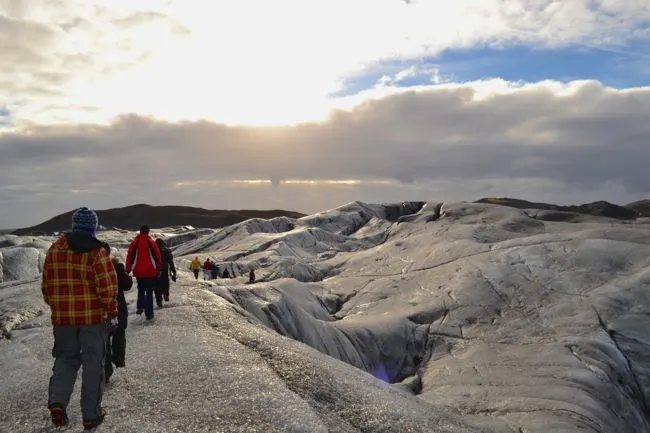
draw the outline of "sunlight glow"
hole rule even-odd
[[[279,184],[294,185],[321,186],[343,185],[344,186],[371,185],[394,185],[399,182],[392,180],[368,180],[346,179],[339,180],[335,179],[288,179],[279,181]],[[239,180],[207,180],[183,181],[174,183],[174,188],[192,188],[231,184],[246,185],[271,185],[274,183],[270,180],[264,179],[243,179]]]
[[[33,1],[21,3],[0,2],[0,13],[16,21],[41,26],[34,41],[25,40],[36,57],[43,56],[43,64],[19,65],[20,73],[13,73],[10,81],[26,91],[0,93],[0,107],[7,105],[16,124],[107,123],[120,114],[133,113],[168,121],[207,120],[228,124],[272,125],[321,120],[342,102],[331,95],[344,88],[347,78],[367,76],[379,63],[405,61],[404,69],[396,73],[395,80],[414,76],[419,59],[451,49],[464,49],[487,44],[522,43],[537,46],[617,44],[630,39],[635,25],[650,20],[650,10],[639,2],[600,2],[596,8],[585,2],[553,2],[553,7],[521,0],[511,0],[505,8],[502,0],[457,0],[453,1],[347,0],[308,1],[300,0],[217,0],[206,2],[171,0],[71,0],[64,2]],[[355,92],[382,87],[381,83],[365,82]],[[441,83],[441,77],[432,69],[429,85]],[[20,31],[8,37],[23,41]]]
[[[293,184],[318,185],[371,185],[394,184],[394,181],[386,180],[320,180],[298,179],[287,179],[289,180],[284,180],[280,183],[291,185]]]

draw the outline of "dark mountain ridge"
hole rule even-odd
[[[650,200],[641,200],[630,203],[624,206],[626,208],[634,211],[641,217],[650,217]]]
[[[144,224],[157,228],[189,225],[201,228],[220,228],[253,218],[269,219],[284,216],[291,218],[299,218],[306,215],[295,211],[277,210],[209,210],[197,207],[181,206],[154,206],[146,204],[137,204],[130,206],[97,211],[101,226],[106,227],[113,227],[130,230],[135,230]],[[520,199],[504,197],[486,197],[475,201],[475,203],[485,203],[525,209],[535,209],[582,214],[628,220],[633,220],[639,217],[650,217],[650,200],[640,200],[622,206],[603,201],[599,201],[578,205],[570,205],[566,206],[540,202],[532,202]],[[13,230],[12,235],[36,235],[69,230],[73,209],[34,226]]]
[[[141,225],[146,224],[153,228],[157,228],[189,225],[202,228],[219,228],[238,223],[251,218],[269,219],[284,216],[292,218],[299,218],[306,215],[297,212],[281,210],[209,210],[197,207],[179,206],[154,206],[146,204],[137,204],[130,206],[96,211],[99,218],[99,224],[104,227],[113,227],[130,230],[137,230]],[[64,231],[70,229],[73,210],[56,216],[44,222],[34,226],[18,229],[12,232],[16,235],[36,235]]]
[[[569,212],[597,216],[628,220],[633,220],[640,216],[647,216],[635,209],[634,204],[643,202],[645,201],[631,203],[625,206],[621,206],[604,201],[599,201],[578,205],[572,205],[566,206],[536,202],[531,202],[524,200],[504,197],[500,198],[489,197],[477,200],[476,203],[484,203],[500,205],[524,209],[537,209],[562,212]],[[645,209],[650,211],[650,206]],[[639,209],[643,206],[638,206]]]

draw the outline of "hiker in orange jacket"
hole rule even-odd
[[[190,268],[195,276],[195,280],[199,279],[198,278],[201,267],[201,263],[198,257],[196,257],[192,260]]]

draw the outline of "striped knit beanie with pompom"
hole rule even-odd
[[[75,210],[72,216],[72,230],[77,230],[84,231],[90,234],[95,237],[96,235],[96,230],[98,226],[98,218],[96,213],[92,210],[86,207],[82,207],[76,210]]]

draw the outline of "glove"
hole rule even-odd
[[[113,317],[113,318],[106,321],[107,328],[109,332],[110,333],[114,333],[118,328],[119,324],[118,319],[117,317]]]
[[[171,275],[171,280],[174,282],[176,282],[176,275],[175,273]]]

